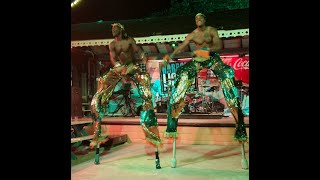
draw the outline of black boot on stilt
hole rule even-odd
[[[155,152],[156,156],[156,160],[155,161],[156,165],[156,169],[161,169],[159,155],[158,157],[158,152]]]

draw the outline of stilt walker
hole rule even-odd
[[[134,39],[127,34],[122,24],[118,23],[114,23],[112,26],[112,33],[114,40],[109,44],[110,60],[114,67],[101,77],[99,79],[97,91],[92,100],[91,105],[91,114],[95,124],[94,127],[94,137],[90,145],[92,147],[96,147],[96,154],[95,163],[99,164],[99,148],[102,140],[100,139],[101,129],[101,121],[106,111],[106,107],[117,83],[123,78],[127,78],[136,84],[139,94],[143,101],[142,104],[142,109],[140,112],[140,123],[144,131],[147,140],[156,146],[155,153],[155,161],[157,169],[161,169],[158,148],[161,143],[161,140],[159,134],[157,120],[152,102],[151,83],[151,79],[149,73],[146,72],[146,68],[147,56],[136,43]],[[140,57],[136,58],[135,54],[136,54]]]
[[[239,101],[237,89],[234,84],[234,72],[231,67],[223,63],[218,53],[217,52],[222,49],[223,45],[222,41],[219,37],[218,30],[211,26],[206,26],[206,16],[201,13],[195,14],[195,21],[197,28],[187,35],[181,44],[176,48],[174,50],[170,56],[168,55],[164,56],[164,65],[167,64],[170,60],[174,60],[174,56],[182,52],[191,41],[195,44],[198,50],[194,51],[192,60],[183,65],[178,68],[172,94],[168,108],[167,127],[165,134],[166,137],[177,137],[177,129],[178,119],[185,105],[185,99],[186,91],[190,88],[191,84],[199,71],[205,68],[207,69],[211,69],[218,78],[221,84],[223,92],[229,108],[236,122],[236,126],[234,138],[240,142],[242,150],[242,169],[248,169],[247,162],[244,151],[244,143],[247,142],[247,136],[241,106]],[[174,155],[173,160],[175,157],[175,152],[172,154]]]
[[[165,133],[165,137],[173,137],[173,149],[172,168],[176,167],[176,143],[178,119],[185,105],[185,96],[188,89],[190,88],[191,84],[196,76],[198,72],[204,68],[210,68],[217,76],[221,84],[224,95],[228,106],[236,122],[236,126],[234,138],[241,144],[242,158],[242,169],[248,169],[248,164],[245,155],[244,143],[247,141],[247,136],[244,121],[244,117],[242,112],[238,94],[237,89],[234,84],[234,73],[233,69],[229,66],[223,63],[219,55],[220,54],[210,52],[205,50],[199,50],[195,52],[195,57],[190,61],[177,69],[176,78],[170,99],[168,107],[167,118],[167,128]]]

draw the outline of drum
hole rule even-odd
[[[217,101],[213,102],[213,104],[214,108],[212,109],[217,110],[217,112],[224,112],[224,105],[218,101]]]

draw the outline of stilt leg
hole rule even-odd
[[[158,150],[158,146],[157,146],[155,151],[156,159],[155,158],[156,169],[161,169],[159,155]]]
[[[99,158],[100,154],[99,153],[100,144],[99,142],[96,146],[96,149],[95,160],[94,164],[98,165],[99,164],[100,164]]]
[[[176,157],[176,136],[174,136],[173,143],[173,156],[171,160],[171,167],[174,168],[175,168],[177,164]]]
[[[241,161],[242,169],[248,169],[248,162],[246,158],[245,153],[244,142],[242,142],[241,145],[242,149],[241,147],[242,151],[242,160]]]

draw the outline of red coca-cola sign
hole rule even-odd
[[[224,63],[230,66],[234,69],[235,75],[236,80],[242,80],[243,83],[245,83],[249,84],[249,56],[237,57],[239,56],[221,56],[222,59]]]

